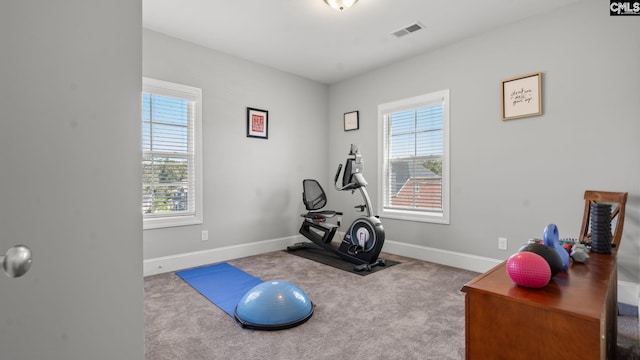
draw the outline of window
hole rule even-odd
[[[201,89],[143,77],[142,112],[142,165],[143,169],[142,182],[143,193],[142,202],[142,209],[145,229],[195,224],[202,223],[202,181],[201,142]]]
[[[379,105],[379,127],[380,141],[379,150],[382,163],[380,169],[378,212],[382,217],[449,224],[449,90],[444,90],[412,98]]]

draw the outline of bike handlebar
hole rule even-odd
[[[334,185],[336,184],[340,174],[342,168],[342,164],[339,164],[337,171],[334,178]]]

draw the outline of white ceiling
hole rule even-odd
[[[323,83],[331,84],[399,60],[443,46],[452,42],[538,14],[553,11],[579,0],[467,0],[447,1],[425,0],[360,0],[351,8],[341,13],[332,9],[320,0],[143,0],[143,26],[152,30]],[[424,29],[397,39],[392,33],[416,22],[423,24]],[[572,11],[568,8],[557,11]]]

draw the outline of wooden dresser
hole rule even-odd
[[[466,358],[482,360],[489,359],[581,359],[615,359],[617,331],[617,268],[615,253],[611,254],[591,254],[587,264],[572,263],[567,272],[560,272],[542,289],[530,289],[518,286],[507,275],[505,262],[480,275],[461,288],[465,292],[466,344]]]

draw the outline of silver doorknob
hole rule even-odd
[[[29,269],[31,265],[31,253],[30,249],[26,246],[22,245],[18,245],[11,248],[7,251],[5,256],[0,256],[0,262],[2,265],[7,276],[14,278],[19,277],[25,274]]]

